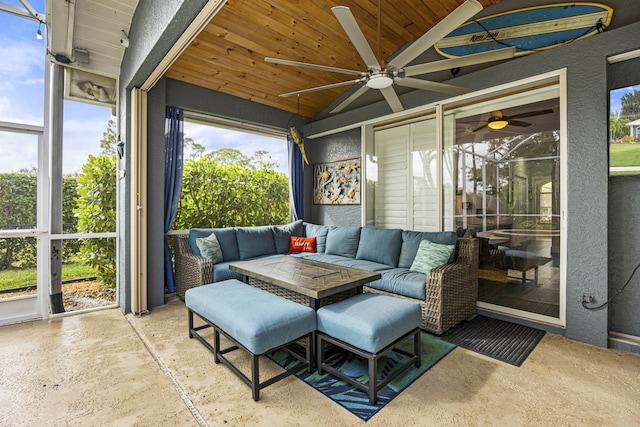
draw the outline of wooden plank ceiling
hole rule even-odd
[[[265,56],[363,71],[367,69],[330,9],[338,4],[349,7],[373,50],[381,58],[386,58],[408,42],[417,39],[465,0],[297,0],[264,1],[260,0],[228,0],[227,3],[168,70],[167,77],[203,87],[308,117],[313,117],[346,90],[349,86],[315,92],[284,98],[280,94],[353,79],[354,76],[288,66],[264,63]],[[484,7],[500,0],[479,0]],[[380,37],[378,37],[378,8],[380,4]]]

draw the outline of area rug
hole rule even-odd
[[[457,346],[422,331],[421,336],[422,351],[421,365],[419,369],[413,365],[378,392],[376,405],[370,405],[368,395],[364,392],[327,373],[320,375],[315,371],[310,374],[304,369],[297,373],[296,376],[364,421],[368,420]],[[344,355],[333,363],[334,367],[363,383],[368,382],[368,370],[366,360],[352,355]],[[378,379],[408,358],[394,351],[390,351],[378,361],[377,369]],[[281,350],[268,355],[275,362],[287,369],[301,363],[286,352]],[[408,339],[399,347],[406,351],[413,352],[413,339]]]
[[[545,332],[533,328],[483,316],[478,316],[471,320],[463,322],[443,334],[442,339],[451,343],[470,350],[519,367],[526,359],[543,337]]]

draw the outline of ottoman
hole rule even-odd
[[[343,380],[355,387],[368,393],[370,403],[375,405],[378,391],[399,375],[411,365],[420,366],[421,360],[421,348],[420,333],[421,313],[420,304],[389,296],[370,293],[363,293],[334,304],[320,308],[317,312],[317,365],[319,375],[326,371]],[[331,366],[330,362],[341,354],[337,353],[327,358],[326,343],[333,344],[339,348],[365,358],[368,362],[369,381],[365,385],[359,382]],[[392,349],[410,358],[379,381],[376,374],[378,358]],[[414,341],[414,353],[406,352],[396,347],[399,343],[412,336]]]

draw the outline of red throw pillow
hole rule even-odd
[[[316,252],[316,237],[304,237],[290,236],[290,242],[289,253],[302,252]]]

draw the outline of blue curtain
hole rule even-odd
[[[171,228],[176,215],[182,187],[183,167],[183,110],[172,107],[166,107],[165,135],[165,171],[164,194],[164,230],[165,234],[164,238],[165,246],[165,282],[168,292],[174,292],[175,285],[171,255],[168,238],[166,234]]]
[[[296,220],[303,219],[303,171],[304,167],[302,154],[291,135],[287,135],[288,155],[291,205],[293,213],[293,219]]]

